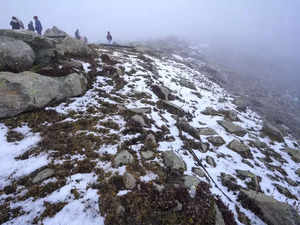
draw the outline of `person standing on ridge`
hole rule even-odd
[[[35,31],[34,26],[32,21],[30,21],[28,25],[28,29],[29,31],[33,31],[34,32]]]
[[[16,17],[13,16],[11,20],[10,24],[13,30],[17,30],[20,29],[20,25],[19,22]]]
[[[81,39],[80,32],[79,34],[79,30],[78,28],[75,32],[75,38],[79,40]]]
[[[22,21],[19,19],[15,17],[19,24],[20,28],[20,29],[24,29],[24,25]]]
[[[42,33],[42,28],[43,30],[41,23],[38,18],[39,17],[35,16],[33,18],[35,21],[35,29],[40,36]]]
[[[113,43],[112,42],[112,36],[108,30],[107,34],[106,38],[107,38],[109,44]]]

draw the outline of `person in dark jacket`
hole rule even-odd
[[[81,39],[80,32],[79,34],[79,30],[78,28],[75,32],[75,38],[79,40]]]
[[[29,30],[34,32],[35,31],[34,26],[32,21],[30,21],[28,25],[28,30]]]
[[[112,36],[109,31],[108,33],[107,31],[107,36],[106,37],[108,41],[109,44],[113,43],[112,42]]]
[[[40,21],[37,16],[32,17],[34,18],[35,24],[35,29],[40,36],[42,33],[42,29],[43,29]]]
[[[13,30],[18,29],[20,29],[20,25],[19,22],[16,17],[13,16],[11,20],[10,24]]]

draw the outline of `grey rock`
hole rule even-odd
[[[158,102],[158,106],[161,108],[165,108],[169,113],[176,115],[180,117],[182,117],[186,115],[186,112],[180,107],[170,102],[165,100],[162,100]]]
[[[197,177],[186,175],[188,176],[184,176],[183,178],[184,182],[184,186],[189,189],[194,186],[196,188],[200,182],[200,181]]]
[[[4,29],[0,30],[0,36],[4,36],[13,38],[14,39],[23,41],[33,48],[34,51],[43,48],[55,48],[55,43],[54,41],[43,36],[37,34],[37,33],[25,30],[2,30]]]
[[[206,162],[214,168],[216,167],[216,163],[214,159],[215,158],[213,158],[210,156],[206,156]]]
[[[201,149],[198,150],[202,152],[202,153],[206,153],[209,149],[209,143],[202,143],[201,141]]]
[[[206,135],[204,136],[213,135],[217,135],[217,133],[214,129],[207,127],[203,128],[199,128],[198,130],[200,135]]]
[[[216,213],[215,218],[215,225],[225,225],[225,224],[222,214],[219,209],[217,205],[215,203],[215,209]]]
[[[282,132],[276,127],[271,124],[267,122],[264,122],[262,132],[268,136],[273,140],[280,142],[283,142],[284,141]]]
[[[172,151],[166,151],[162,153],[164,154],[163,155],[164,163],[166,166],[167,167],[171,169],[176,169],[185,171],[186,169],[186,165],[184,161]]]
[[[224,186],[228,187],[229,190],[235,191],[240,189],[240,187],[237,183],[236,178],[229,174],[221,173],[221,181]]]
[[[238,140],[233,140],[232,143],[231,141],[227,147],[241,155],[242,157],[246,158],[250,158],[252,159],[253,157],[250,151],[250,148],[244,144],[242,143]]]
[[[127,172],[123,175],[123,180],[124,184],[127,189],[133,189],[136,185],[136,181],[135,177],[131,174]]]
[[[206,177],[206,174],[203,169],[194,167],[192,168],[192,172],[199,176],[200,177]]]
[[[298,186],[298,183],[295,181],[287,177],[285,178],[287,183],[292,186]]]
[[[148,134],[146,137],[144,145],[146,149],[154,151],[152,150],[156,150],[157,145],[158,147],[155,136],[152,134]]]
[[[299,199],[291,193],[286,187],[283,187],[283,186],[276,183],[272,184],[275,186],[280,193],[284,195],[288,198],[294,199],[297,200]]]
[[[211,107],[206,107],[205,110],[204,109],[201,113],[205,115],[218,116],[223,115],[221,114],[216,110]]]
[[[171,91],[167,88],[163,86],[153,85],[151,88],[154,94],[158,97],[163,100],[168,100],[166,101],[173,100],[176,98],[171,94]]]
[[[153,152],[151,151],[142,151],[141,154],[142,158],[146,160],[149,160],[155,158],[155,156]]]
[[[210,138],[209,136],[207,140],[215,146],[220,146],[225,144],[226,143],[222,137],[220,136],[211,136]]]
[[[32,183],[35,184],[40,182],[48,178],[53,176],[55,172],[53,169],[48,168],[46,169],[45,169],[41,171],[33,178]]]
[[[178,119],[176,124],[179,129],[182,130],[190,135],[195,138],[199,140],[200,140],[200,138],[199,131],[195,128],[191,126],[188,122],[188,121],[183,118],[180,118]]]
[[[12,38],[0,36],[0,71],[8,71],[21,72],[27,70],[29,70],[32,66],[34,62],[35,58],[35,54],[30,46],[24,42],[20,40],[16,40]]]
[[[66,98],[81,95],[87,88],[87,81],[85,77],[79,74],[74,73],[64,77],[52,78],[29,72],[25,72],[17,74],[6,72],[0,72],[0,118],[5,117],[10,117],[29,110],[43,108],[51,102],[60,101]]]
[[[130,164],[134,162],[134,158],[131,153],[127,152],[129,151],[124,150],[124,151],[119,152],[116,156],[113,161],[113,165],[114,167],[118,167],[124,165]]]
[[[241,98],[237,98],[232,102],[237,106],[237,110],[244,112],[246,112],[247,109],[247,105],[245,101]]]
[[[179,82],[179,83],[181,86],[195,90],[197,90],[195,85],[193,84],[195,83],[193,83],[189,80],[182,77],[180,77]]]
[[[64,38],[60,43],[56,44],[56,48],[59,53],[65,55],[70,55],[75,56],[86,57],[94,55],[94,52],[90,49],[88,45],[87,45],[81,40],[79,40],[68,36]]]
[[[241,177],[241,179],[251,178],[252,179],[256,177],[256,175],[247,170],[236,170],[236,171],[238,175],[238,177]]]
[[[44,36],[49,38],[62,39],[63,39],[69,35],[65,32],[59,29],[55,26],[53,26],[50,30],[50,28],[45,31]]]
[[[295,209],[286,203],[280,202],[271,197],[259,192],[254,191],[250,190],[242,190],[239,196],[243,206],[247,208],[250,206],[250,210],[255,210],[255,212],[260,211],[259,217],[268,224],[277,225],[300,225],[300,217]],[[249,201],[251,201],[251,205],[248,204]]]
[[[129,112],[139,114],[144,114],[151,113],[151,108],[149,107],[143,107],[141,108],[135,108],[127,109]]]
[[[181,203],[177,200],[175,200],[176,204],[176,207],[172,209],[174,210],[172,211],[178,212],[182,210],[183,208],[183,204]]]
[[[298,149],[286,148],[285,151],[293,158],[291,159],[298,163],[300,163],[300,149]]]
[[[296,170],[295,172],[300,178],[300,168]]]
[[[142,127],[146,127],[147,125],[145,122],[144,118],[140,115],[135,115],[131,117],[131,121],[138,126]]]
[[[240,121],[240,120],[236,112],[232,110],[223,110],[219,111],[219,113],[223,114],[225,118],[231,121]]]
[[[224,126],[224,129],[228,132],[242,137],[246,135],[247,131],[241,127],[237,125],[232,123],[232,122],[225,120],[221,120],[223,121],[217,121],[223,128]]]

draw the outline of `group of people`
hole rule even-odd
[[[37,16],[34,16],[33,18],[35,22],[35,24],[34,26],[33,21],[30,21],[28,25],[28,30],[35,32],[35,31],[39,34],[41,35],[42,33],[43,28],[41,23]],[[11,20],[10,25],[12,28],[12,29],[16,30],[21,29],[25,29],[23,22],[19,19],[17,17],[13,16]]]
[[[37,16],[34,16],[33,18],[35,22],[35,24],[33,24],[33,21],[30,21],[28,25],[28,30],[35,32],[36,31],[40,36],[42,33],[43,28],[41,23]],[[24,29],[25,29],[23,22],[21,20],[14,16],[13,15],[10,24],[13,30]],[[81,37],[79,31],[79,29],[78,28],[75,32],[75,38],[79,40],[83,40],[86,44],[88,42],[87,37]],[[110,32],[108,31],[106,36],[108,43],[108,44],[112,44],[112,36]]]

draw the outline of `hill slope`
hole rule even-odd
[[[299,207],[300,186],[299,155],[299,145],[292,136],[279,137],[261,132],[265,124],[258,115],[249,109],[241,109],[234,104],[234,99],[225,90],[192,67],[180,56],[130,48],[93,46],[98,54],[97,68],[89,67],[84,63],[86,72],[95,74],[95,80],[91,88],[84,95],[40,111],[26,113],[10,119],[0,120],[0,208],[2,212],[0,222],[4,224],[166,224],[234,224],[233,220],[238,224],[270,224],[277,220],[277,224],[284,224],[274,215],[268,215],[270,208],[275,207],[282,218],[296,224],[299,219],[292,208],[281,204],[275,200]],[[285,206],[289,212],[284,214]],[[271,200],[261,192],[273,198]]]

